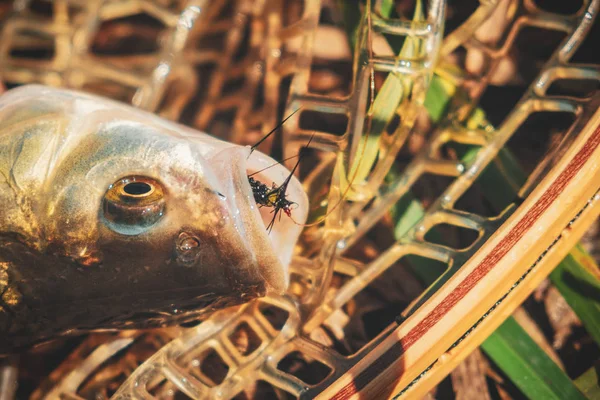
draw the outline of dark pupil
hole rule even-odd
[[[149,184],[142,182],[132,182],[125,185],[123,190],[128,194],[133,195],[140,195],[145,194],[151,191],[151,187]]]

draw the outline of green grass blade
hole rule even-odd
[[[583,374],[576,379],[575,383],[579,389],[587,398],[592,399],[600,399],[600,365],[598,364],[588,370]]]
[[[388,125],[394,117],[398,108],[409,92],[412,85],[411,79],[395,73],[389,73],[374,99],[369,112],[371,120],[369,134],[364,136],[358,146],[361,152],[361,156],[357,158],[350,168],[347,177],[354,177],[353,182],[357,184],[364,181],[371,171],[379,155],[381,135],[385,132]],[[398,54],[398,58],[409,59],[417,59],[423,50],[419,39],[408,37],[399,41],[394,40],[390,42],[393,50]],[[356,19],[357,5],[352,2],[341,2],[342,13],[349,16],[352,20],[346,22],[346,30],[352,43],[356,41],[356,33],[360,21]],[[421,0],[417,0],[412,21],[424,21],[425,17]],[[381,15],[386,18],[390,17],[393,10],[392,3],[384,0],[380,8]],[[342,180],[342,190],[345,190],[344,186],[350,183]],[[367,2],[367,7],[371,3]]]
[[[395,230],[394,234],[397,239],[402,237],[417,223],[421,220],[425,213],[425,211],[420,202],[408,193],[397,202],[392,215],[395,224]],[[445,270],[440,268],[440,264],[434,261],[425,258],[412,256],[406,256],[412,271],[424,286],[428,286],[434,283],[435,281]],[[431,232],[434,237],[438,234]]]
[[[424,101],[424,105],[431,118],[435,122],[440,121],[446,114],[447,109],[451,99],[455,92],[455,87],[439,77],[434,75],[430,84],[430,87],[427,93]]]
[[[343,23],[351,50],[355,48],[359,25],[362,18],[360,8],[360,3],[356,1],[337,0],[336,3],[343,16]]]
[[[393,212],[398,214],[392,216],[395,222],[395,229],[394,234],[396,238],[401,238],[424,216],[425,212],[420,202],[409,193],[399,200],[396,205]]]
[[[552,282],[582,322],[587,331],[596,343],[600,344],[600,281],[583,265],[587,264],[599,272],[598,267],[590,256],[578,245],[558,266],[551,274],[550,278]]]
[[[380,6],[380,14],[383,16],[388,18],[393,15],[394,11],[394,0],[382,0]]]
[[[531,399],[557,400],[570,399],[586,399],[583,395],[569,378],[529,336],[519,324],[511,317],[504,322],[481,346],[483,350],[520,390],[524,395]]]

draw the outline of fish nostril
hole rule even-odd
[[[179,248],[183,251],[189,251],[199,246],[199,243],[197,239],[190,237],[186,237],[188,238],[183,239],[179,245]]]
[[[177,261],[180,264],[187,267],[192,266],[196,263],[200,256],[200,242],[198,238],[189,234],[185,232],[181,232],[179,236],[176,243]]]

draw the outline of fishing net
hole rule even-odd
[[[367,2],[355,16],[350,7],[323,1],[177,0],[92,0],[20,1],[0,9],[4,18],[0,51],[0,75],[6,87],[35,82],[90,91],[126,102],[240,144],[255,143],[282,118],[300,109],[260,148],[284,159],[296,155],[312,137],[309,155],[302,161],[300,174],[313,208],[291,266],[290,287],[286,296],[265,298],[217,313],[197,325],[159,330],[90,335],[76,343],[70,354],[34,392],[32,398],[236,398],[312,398],[321,393],[343,399],[379,383],[403,393],[436,372],[429,367],[466,338],[464,326],[471,326],[490,311],[446,324],[447,337],[437,350],[427,352],[408,345],[425,305],[435,303],[443,289],[510,218],[591,122],[599,103],[597,90],[585,91],[586,82],[597,88],[600,72],[597,64],[584,64],[572,58],[591,28],[599,3],[587,0],[573,10],[545,10],[528,0],[466,2],[447,17],[445,1],[433,0],[415,6],[402,3],[390,12],[388,2]],[[486,200],[486,179],[493,173],[504,177],[512,195]],[[423,116],[431,95],[452,92],[440,118]],[[546,156],[532,161],[528,132],[547,131],[550,124],[554,136],[534,143],[552,144],[535,152]],[[527,174],[518,179],[506,166],[504,150],[512,144]],[[486,311],[507,296],[508,290],[481,301]],[[373,352],[388,352],[393,359],[371,358]],[[394,354],[393,343],[401,343],[406,350]],[[521,265],[517,277],[526,273],[531,265]],[[505,100],[503,106],[493,101],[494,95]],[[521,91],[506,91],[520,82]],[[401,358],[403,366],[389,370]]]

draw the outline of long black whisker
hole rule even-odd
[[[276,131],[290,118],[302,108],[298,108],[289,115],[278,124],[268,133],[256,143],[251,147],[251,150],[249,156],[250,156],[255,149],[272,134]]]
[[[286,190],[289,183],[291,179],[299,165],[302,160],[304,153],[302,152],[306,149],[308,149],[313,139],[315,134],[313,133],[305,146],[303,146],[298,155],[299,159],[286,179],[278,188],[283,195],[285,195]]]

